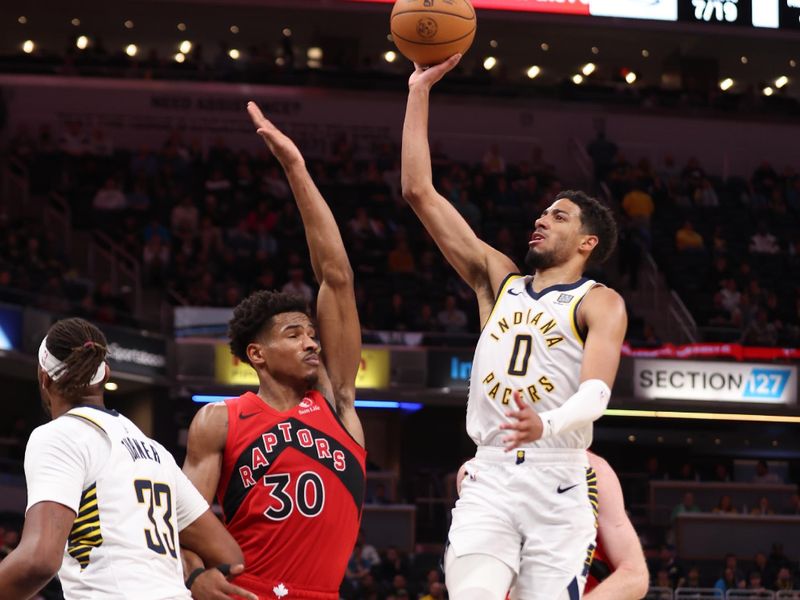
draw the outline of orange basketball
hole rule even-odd
[[[476,17],[475,12],[469,0],[396,0],[391,14],[390,27],[393,40],[400,52],[410,60],[422,65],[432,65],[442,62],[454,54],[466,52],[472,43],[476,33]]]

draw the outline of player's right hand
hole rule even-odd
[[[268,119],[264,115],[256,103],[250,100],[247,105],[247,110],[253,123],[257,127],[257,132],[265,142],[270,151],[281,164],[284,169],[297,165],[304,165],[304,160],[302,155],[293,141],[283,133]]]
[[[199,600],[230,600],[231,594],[248,600],[258,600],[258,596],[244,589],[230,583],[226,578],[221,571],[215,568],[210,568],[198,576],[193,583],[190,591],[193,598]],[[240,564],[231,567],[229,576],[234,577],[241,574],[244,570],[244,565]]]
[[[463,55],[455,54],[444,62],[430,67],[424,67],[414,62],[415,70],[409,78],[409,89],[422,88],[429,89],[447,73],[457,65]]]

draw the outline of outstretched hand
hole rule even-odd
[[[463,55],[455,54],[444,62],[430,67],[424,67],[414,62],[415,70],[411,75],[409,79],[409,88],[423,87],[429,89],[457,65]]]
[[[506,416],[510,417],[515,422],[501,424],[500,429],[512,432],[502,440],[505,446],[506,452],[512,451],[524,443],[527,443],[539,440],[542,436],[544,428],[542,420],[530,404],[524,401],[519,391],[515,391],[513,394],[514,401],[519,410],[515,411],[511,410],[506,412]]]
[[[198,576],[192,585],[191,590],[192,598],[199,600],[228,600],[232,594],[248,600],[259,600],[255,594],[228,582],[226,577],[218,568],[210,568]],[[235,565],[230,568],[229,577],[233,578],[244,571],[244,565]]]
[[[272,153],[285,169],[289,167],[304,163],[303,157],[296,145],[289,137],[284,134],[268,119],[263,114],[258,106],[254,102],[250,101],[247,105],[247,110],[253,123],[257,127],[257,132],[264,140],[271,153]]]

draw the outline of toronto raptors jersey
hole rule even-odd
[[[309,391],[301,403],[286,412],[276,411],[250,391],[236,399],[227,400],[228,432],[217,496],[229,531],[240,545],[245,557],[246,572],[235,581],[265,599],[338,598],[338,591],[358,533],[365,485],[365,450],[349,435],[331,406],[319,392]]]
[[[598,538],[597,546],[594,550],[587,576],[586,584],[583,595],[587,594],[598,586],[612,574],[612,570],[607,558],[603,551],[601,542]]]
[[[532,287],[533,276],[509,275],[502,285],[493,309],[483,329],[476,348],[471,374],[467,415],[467,432],[478,446],[501,446],[504,433],[499,427],[510,420],[504,414],[510,409],[516,410],[512,393],[518,389],[524,401],[532,403],[537,412],[557,409],[579,388],[583,352],[584,334],[579,329],[576,316],[579,304],[587,292],[598,284],[584,277],[572,284],[554,285],[536,293]],[[569,448],[586,449],[592,442],[592,425],[528,444],[524,447]]]

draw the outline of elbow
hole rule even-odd
[[[632,593],[636,593],[636,598],[644,598],[647,594],[649,587],[649,574],[646,567],[644,567],[636,571],[631,579],[630,585]]]
[[[62,564],[62,554],[57,555],[59,556],[44,554],[42,556],[32,557],[27,561],[23,569],[26,581],[34,582],[41,587],[45,585],[56,576]]]
[[[333,288],[343,289],[344,288],[352,288],[354,285],[354,274],[351,266],[345,260],[345,264],[334,264],[334,263],[323,265],[321,276],[323,282]]]
[[[427,186],[421,182],[412,180],[411,178],[403,178],[401,181],[401,192],[404,200],[410,204],[416,203],[423,199],[429,193],[429,186]]]

